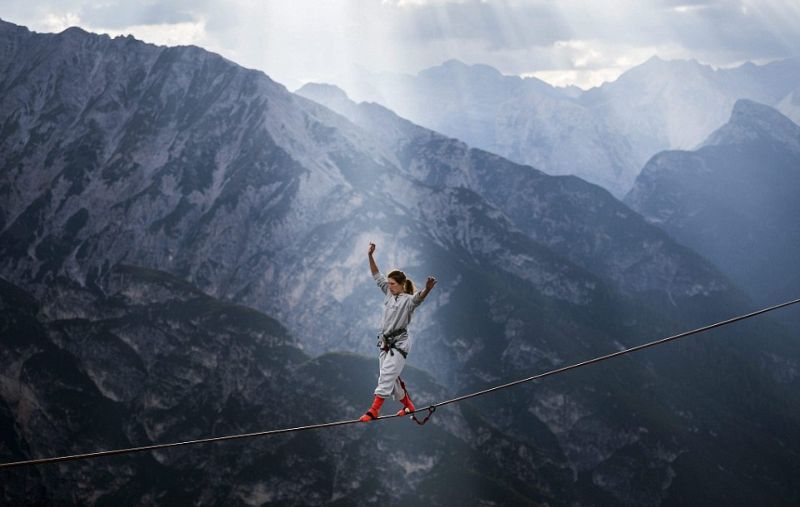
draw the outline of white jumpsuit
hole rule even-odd
[[[388,290],[388,283],[382,273],[376,273],[372,276],[385,295],[381,330],[383,334],[388,334],[397,329],[407,328],[414,311],[423,300],[420,291],[412,295],[405,293],[394,295]],[[400,383],[399,378],[406,361],[403,355],[395,350],[391,352],[381,350],[379,357],[380,370],[377,389],[373,393],[383,398],[391,397],[398,402],[404,397],[405,393]],[[411,341],[407,331],[396,337],[396,348],[408,353],[411,347]]]

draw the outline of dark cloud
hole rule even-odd
[[[568,39],[575,35],[559,9],[551,4],[511,4],[507,1],[493,2],[483,2],[475,0],[460,3],[436,3],[421,5],[412,5],[399,8],[396,29],[400,38],[414,39],[420,42],[442,40],[482,40],[490,50],[518,49],[533,46],[547,46],[558,40]]]
[[[393,36],[402,43],[419,44],[449,42],[458,52],[460,44],[466,42],[463,49],[476,47],[476,42],[499,58],[510,51],[518,56],[526,50],[537,55],[539,61],[547,60],[538,49],[547,48],[556,53],[560,50],[552,47],[555,42],[572,40],[595,41],[606,47],[657,47],[684,48],[686,56],[721,65],[748,59],[759,60],[796,55],[800,46],[799,9],[793,3],[749,2],[742,0],[658,0],[652,3],[631,2],[623,9],[616,3],[593,2],[589,3],[522,2],[510,0],[491,2],[471,0],[464,2],[433,2],[428,4],[397,7]],[[560,68],[569,67],[570,61],[557,55],[552,58],[560,61]],[[450,56],[470,61],[477,61],[464,53]],[[782,9],[795,15],[786,16]]]
[[[455,58],[468,63],[486,63],[509,73],[562,70],[587,72],[626,67],[656,54],[666,58],[693,58],[715,65],[727,65],[747,60],[766,60],[799,55],[800,39],[800,4],[795,0],[653,0],[649,2],[614,0],[593,2],[530,0],[436,0],[420,4],[363,0],[293,0],[230,0],[222,3],[209,0],[184,0],[92,2],[88,0],[0,0],[0,16],[10,21],[44,28],[62,26],[66,19],[77,19],[84,28],[122,31],[136,25],[169,25],[182,22],[203,22],[204,37],[203,44],[249,66],[255,66],[300,80],[326,73],[334,73],[350,63],[373,69],[413,72]]]
[[[134,2],[119,0],[115,2],[99,5],[85,4],[79,12],[81,20],[93,26],[111,29],[120,29],[135,25],[153,25],[174,24],[184,22],[192,22],[196,20],[194,13],[199,7],[197,2],[189,2],[178,0],[166,2]]]
[[[25,25],[26,26],[33,25],[35,20],[40,19],[49,15],[63,15],[69,12],[76,13],[85,2],[81,0],[3,0],[0,3],[0,18],[12,22]]]
[[[698,7],[717,4],[720,3],[719,0],[661,0],[656,2],[656,6],[672,9],[678,7]]]
[[[750,59],[754,60],[785,57],[797,55],[800,47],[800,5],[790,2],[752,2],[741,0],[662,0],[655,4],[634,4],[624,11],[603,13],[595,3],[593,12],[571,12],[567,15],[576,33],[576,39],[597,41],[634,47],[663,47],[682,48],[687,58],[694,57],[719,65]]]
[[[703,4],[702,8],[688,10],[684,13],[673,11],[665,14],[665,18],[672,28],[675,40],[688,50],[731,55],[735,59],[758,59],[790,56],[796,53],[800,43],[800,31],[791,19],[782,19],[778,14],[757,10],[742,3],[729,1]]]

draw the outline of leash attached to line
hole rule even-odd
[[[445,401],[406,414],[381,416],[374,420],[382,420],[409,415],[419,425],[424,425],[439,407],[546,377],[613,358],[723,326],[781,308],[798,303],[800,298],[777,305],[668,337],[563,367],[552,370],[526,378]],[[361,423],[356,419],[297,427],[207,438],[175,443],[159,444],[82,454],[29,460],[0,464],[0,469],[8,469],[18,467],[87,459],[163,449],[167,448],[273,435]],[[428,414],[420,421],[415,415],[426,410]]]
[[[432,405],[423,410],[428,410],[428,415],[424,417],[424,419],[420,421],[416,416],[416,413],[422,410],[418,410],[411,414],[411,418],[419,425],[424,425],[428,421],[435,411],[437,406]]]

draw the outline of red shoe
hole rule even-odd
[[[410,398],[407,391],[404,397],[400,402],[404,405],[404,408],[397,412],[396,416],[401,416],[409,414],[414,412],[415,408],[413,403]]]
[[[378,418],[380,409],[383,404],[385,400],[379,396],[375,395],[372,406],[368,410],[359,420],[362,422],[368,422]]]

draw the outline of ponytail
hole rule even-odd
[[[387,277],[394,279],[398,284],[402,285],[405,293],[413,295],[415,291],[415,287],[413,281],[405,275],[402,271],[395,269],[388,273]]]

